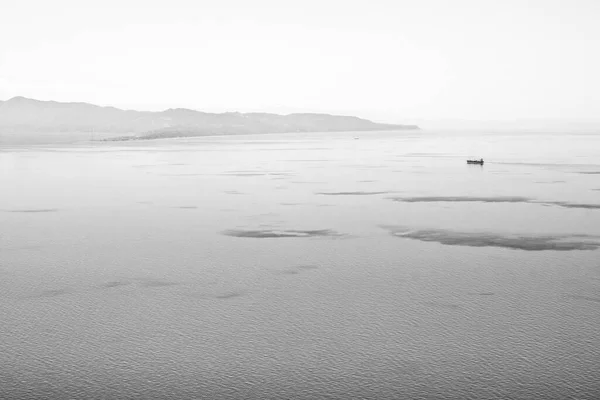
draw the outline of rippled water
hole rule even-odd
[[[110,399],[338,399],[361,398],[386,399],[496,399],[599,398],[600,379],[600,135],[531,133],[475,134],[424,131],[405,133],[358,133],[239,136],[146,142],[0,149],[0,399],[69,398]],[[484,167],[464,163],[469,157],[486,158]]]

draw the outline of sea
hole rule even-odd
[[[414,131],[317,133],[205,137],[123,142],[81,142],[56,145],[0,146],[0,399],[600,399],[600,132],[418,130]],[[484,159],[484,165],[467,165],[470,159]]]

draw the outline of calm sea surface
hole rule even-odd
[[[0,148],[0,399],[598,399],[600,395],[600,135],[559,133],[475,133],[413,132],[265,135],[136,142]],[[486,159],[484,167],[464,163],[469,157]]]

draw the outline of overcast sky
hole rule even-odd
[[[0,15],[0,100],[19,95],[46,100],[82,101],[125,108],[156,110],[172,107],[184,107],[212,111],[264,111],[279,112],[312,111],[353,114],[393,122],[418,118],[433,119],[442,118],[510,120],[520,118],[598,119],[600,115],[600,0],[388,0],[305,0],[297,1],[275,0],[101,0],[3,0]]]

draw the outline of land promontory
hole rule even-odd
[[[314,113],[296,113],[284,115],[268,113],[242,113],[236,112],[210,113],[180,108],[163,110],[159,112],[124,110],[113,107],[104,107],[86,103],[71,103],[35,100],[23,97],[15,97],[9,100],[0,102],[0,134],[13,136],[50,133],[55,134],[59,133],[70,134],[78,133],[99,134],[95,139],[101,138],[105,140],[135,140],[216,135],[305,132],[371,131],[420,129],[415,125],[405,125],[378,123],[356,117]]]

